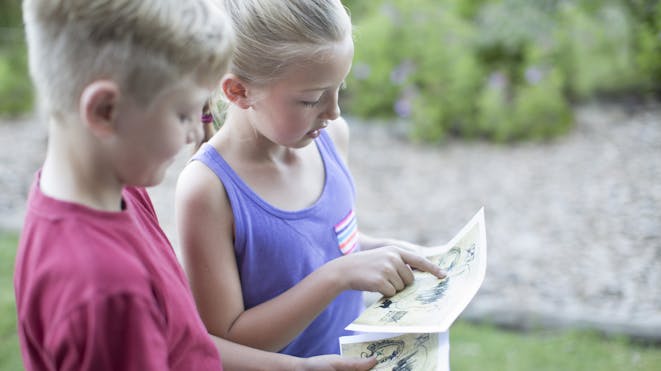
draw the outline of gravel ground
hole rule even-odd
[[[358,213],[362,230],[374,235],[395,237],[427,245],[446,243],[481,206],[485,207],[489,256],[487,274],[481,289],[464,314],[464,318],[525,329],[533,327],[585,327],[657,341],[661,339],[661,106],[650,106],[627,112],[619,106],[593,104],[580,107],[576,113],[577,126],[571,134],[551,142],[508,145],[453,141],[433,146],[414,145],[402,139],[397,126],[367,125],[352,119],[352,143],[350,162],[358,190]],[[0,123],[0,228],[18,230],[21,225],[25,195],[33,173],[42,160],[46,141],[45,128],[31,117]],[[184,152],[170,170],[163,184],[150,190],[163,225],[171,240],[176,241],[171,207],[176,176],[190,152]]]

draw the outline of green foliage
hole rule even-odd
[[[372,6],[372,2],[363,0],[343,0],[342,2],[349,11],[353,22],[355,22],[363,17],[369,11]]]
[[[513,122],[513,130],[509,131],[510,139],[522,139],[526,138],[537,139],[548,138],[567,131],[570,126],[572,117],[570,108],[562,93],[562,80],[557,70],[548,72],[548,76],[544,77],[538,82],[523,85],[519,87],[514,103]]]
[[[625,0],[574,1],[482,0],[380,0],[367,9],[365,2],[348,1],[349,8],[360,3],[360,18],[356,20],[356,52],[345,98],[347,111],[362,117],[402,117],[408,122],[411,136],[418,140],[436,141],[449,135],[486,138],[498,141],[551,138],[570,129],[572,122],[572,103],[606,93],[658,88],[661,75],[661,4],[653,1],[654,16],[645,11],[634,12]]]
[[[465,46],[474,42],[475,36],[469,24],[455,14],[432,2],[421,0],[409,1],[402,0],[384,4],[381,10],[363,19],[356,29],[356,50],[353,73],[350,78],[348,107],[350,111],[370,117],[387,117],[396,112],[402,117],[411,118],[413,123],[412,134],[420,139],[435,140],[442,138],[447,132],[468,131],[466,124],[473,117],[474,103],[462,97],[475,94],[479,89],[482,78],[482,71],[478,62]]]
[[[18,243],[17,236],[13,234],[0,233],[0,370],[19,370],[23,369],[19,348],[19,344],[16,325],[16,314],[13,283],[13,274],[14,260],[16,249]]]
[[[16,0],[0,0],[0,116],[14,116],[31,110],[33,106],[33,91],[27,68],[27,52],[23,32],[20,6],[21,2]]]
[[[0,27],[16,27],[20,29],[22,27],[21,10],[21,1],[17,0],[0,0]]]
[[[0,116],[9,116],[18,115],[31,110],[33,106],[33,91],[27,68],[27,62],[25,46],[20,44],[6,50],[0,49]]]
[[[642,84],[645,90],[661,94],[661,1],[656,0],[654,1],[646,1],[644,5],[632,6],[632,13],[636,14],[640,21],[635,23],[636,31],[636,61],[641,71],[641,75],[649,78],[643,80]],[[643,1],[638,2],[631,0],[630,4],[636,4]]]
[[[639,76],[635,66],[635,56],[632,31],[632,22],[626,9],[620,5],[607,3],[593,13],[587,13],[579,6],[569,3],[564,3],[558,10],[556,34],[557,46],[554,54],[567,79],[566,89],[571,96],[584,99],[592,96],[598,92],[607,92],[628,89],[634,85]]]

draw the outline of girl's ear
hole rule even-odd
[[[228,74],[221,80],[221,87],[224,94],[228,100],[243,109],[248,109],[251,105],[251,101],[249,95],[248,85],[236,76],[232,74]]]
[[[85,125],[94,135],[102,137],[110,136],[114,131],[114,122],[117,115],[119,99],[120,99],[120,90],[115,82],[107,80],[98,80],[87,85],[83,91],[79,102],[81,119]]]

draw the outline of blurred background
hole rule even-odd
[[[341,108],[352,128],[350,163],[358,191],[358,212],[361,228],[372,235],[395,237],[426,245],[446,244],[481,206],[485,207],[488,248],[488,268],[483,287],[451,330],[451,363],[454,370],[657,370],[661,362],[661,96],[661,0],[342,0],[350,10],[355,26],[355,58],[346,89],[341,92]],[[19,0],[0,0],[0,303],[0,370],[22,370],[17,344],[12,277],[14,256],[27,192],[33,174],[42,161],[46,142],[45,125],[37,120],[27,66]],[[184,151],[163,184],[150,190],[164,228],[177,248],[172,209],[174,182],[189,153]]]
[[[640,0],[496,0],[415,0],[365,1],[345,1],[352,12],[356,28],[356,56],[346,95],[346,111],[368,118],[397,116],[411,121],[407,131],[414,138],[426,141],[437,141],[446,137],[481,138],[500,142],[547,139],[566,134],[573,126],[572,106],[596,98],[638,101],[657,96],[661,88],[661,46],[659,42],[661,27],[661,5],[658,1]]]

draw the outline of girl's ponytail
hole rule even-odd
[[[210,98],[204,105],[202,110],[201,119],[201,125],[203,125],[203,137],[201,141],[195,146],[194,153],[205,143],[210,140],[212,136],[216,133],[216,129],[214,125],[214,116],[211,110],[210,106],[212,102]]]

